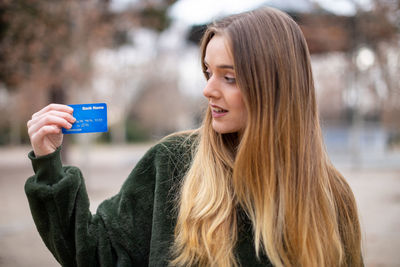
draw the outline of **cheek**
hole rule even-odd
[[[242,113],[246,113],[246,109],[242,94],[239,90],[233,94],[232,97],[232,104],[234,104],[235,109]]]
[[[239,91],[235,96],[235,101],[234,99],[235,105],[235,116],[237,130],[240,131],[244,130],[246,126],[247,122],[247,111],[245,103],[241,92]]]

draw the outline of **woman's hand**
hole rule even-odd
[[[61,128],[70,129],[75,121],[75,119],[72,115],[73,109],[67,105],[55,104],[51,104],[32,115],[32,118],[27,123],[29,137],[35,156],[43,156],[52,153],[62,144],[63,136]]]

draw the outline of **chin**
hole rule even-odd
[[[213,122],[213,126],[212,124],[214,131],[216,131],[217,133],[224,134],[235,133],[240,131],[241,130],[236,127],[230,127],[219,125],[215,125]]]

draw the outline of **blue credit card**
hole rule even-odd
[[[75,123],[73,124],[71,129],[62,128],[62,132],[65,134],[90,133],[99,132],[108,132],[107,119],[107,105],[104,103],[94,103],[90,104],[84,104],[68,105],[73,108],[73,115],[76,119]]]

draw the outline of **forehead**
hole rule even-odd
[[[205,53],[205,57],[204,59],[205,63],[209,64],[210,65],[233,65],[233,60],[230,51],[229,42],[228,44],[227,38],[221,35],[216,35],[211,38],[211,39],[207,45]]]

